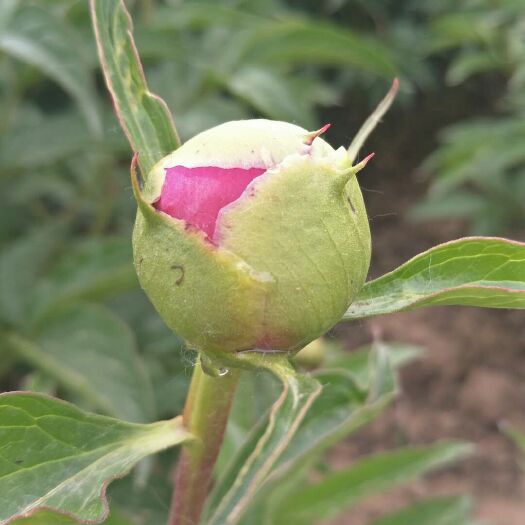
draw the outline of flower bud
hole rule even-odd
[[[159,162],[150,173],[141,192],[135,177],[134,188],[139,207],[134,233],[134,259],[140,283],[167,324],[194,347],[207,352],[232,352],[256,349],[271,351],[295,351],[325,332],[338,322],[364,283],[370,260],[370,235],[366,211],[355,174],[366,162],[353,167],[344,147],[336,150],[318,136],[321,131],[312,133],[289,123],[264,120],[245,120],[225,123],[199,134]]]

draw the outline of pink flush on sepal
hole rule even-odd
[[[213,240],[217,217],[221,209],[239,198],[252,180],[266,171],[266,168],[221,168],[212,166],[189,168],[182,166],[176,166],[166,169],[166,175],[159,200],[155,204],[155,208],[175,218],[183,220],[205,232],[211,241]]]

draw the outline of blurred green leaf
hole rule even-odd
[[[193,1],[177,3],[176,8],[162,6],[155,10],[152,16],[155,27],[163,29],[189,29],[193,30],[204,29],[208,29],[214,25],[237,26],[245,27],[251,25],[258,25],[261,21],[261,17],[257,15],[241,9],[236,9],[229,6],[216,3],[192,0]]]
[[[56,395],[58,386],[56,381],[53,378],[41,371],[35,371],[25,376],[21,385],[20,390],[43,394],[51,396]]]
[[[392,400],[396,387],[394,372],[386,350],[387,344],[371,352],[359,351],[359,360],[338,362],[338,366],[315,373],[315,377],[324,387],[302,420],[295,434],[273,467],[262,487],[251,500],[249,511],[240,521],[243,525],[252,523],[251,517],[258,515],[265,524],[264,516],[276,506],[275,500],[283,499],[294,479],[299,484],[304,483],[304,477],[316,462],[320,460],[329,448],[376,417]],[[271,423],[268,415],[259,420],[250,434],[246,437],[246,431],[254,426],[253,418],[261,412],[261,398],[265,399],[265,390],[272,391],[275,387],[269,383],[266,387],[258,381],[254,387],[256,394],[250,395],[245,391],[240,407],[246,422],[239,421],[238,417],[234,420],[235,428],[229,428],[229,432],[240,432],[240,436],[229,437],[236,440],[236,454],[230,453],[230,464],[220,469],[220,475],[210,501],[211,506],[224,496],[223,483],[228,484],[241,469],[247,456],[255,446],[257,438]],[[397,364],[408,361],[413,354],[413,349],[398,352]],[[355,381],[358,375],[363,379],[361,386]],[[361,370],[362,366],[369,367],[370,371],[365,373]],[[257,379],[250,376],[250,381]]]
[[[133,150],[139,154],[139,162],[143,175],[147,175],[152,167],[162,158],[179,146],[179,141],[170,112],[164,101],[149,91],[137,51],[133,40],[131,19],[122,0],[90,0],[92,17],[99,55],[108,88],[112,96],[116,111],[122,127],[126,134]]]
[[[37,511],[33,516],[16,519],[9,523],[14,523],[17,525],[74,525],[80,523],[75,519],[66,515],[53,512],[47,510]],[[104,521],[104,525],[133,525],[133,522],[129,519],[121,514],[116,513],[115,510],[111,509],[108,519]]]
[[[366,386],[360,387],[356,381],[353,370],[345,362],[345,367],[317,371],[313,376],[322,384],[323,389],[304,418],[296,434],[274,468],[269,480],[270,485],[275,479],[282,479],[302,469],[320,459],[329,448],[372,420],[392,401],[397,389],[395,375],[386,345],[368,351],[368,376]]]
[[[101,133],[101,123],[96,96],[93,87],[90,71],[85,58],[86,53],[83,48],[80,40],[76,38],[74,29],[42,7],[27,5],[22,7],[12,14],[8,23],[0,32],[0,49],[9,54],[41,70],[55,80],[73,96],[93,132]]]
[[[306,99],[295,95],[285,76],[279,76],[276,72],[260,67],[245,67],[225,78],[225,85],[233,95],[250,104],[256,110],[272,119],[295,122],[308,129],[312,129],[315,125],[315,117],[309,110]]]
[[[478,214],[484,209],[485,203],[485,199],[481,196],[462,189],[458,189],[450,193],[437,195],[429,195],[428,199],[417,204],[410,210],[409,217],[416,221],[420,221],[445,217],[452,218],[466,219]]]
[[[330,371],[335,369],[342,370],[351,377],[360,390],[365,391],[369,388],[375,375],[376,361],[372,356],[371,352],[375,346],[379,345],[385,349],[387,353],[389,362],[393,371],[395,371],[419,357],[422,353],[422,349],[416,346],[401,343],[387,342],[377,342],[372,345],[366,345],[350,352],[340,352],[329,354],[323,368]]]
[[[2,344],[0,339],[0,378],[5,374],[9,372],[15,361],[14,357],[12,353],[6,345]]]
[[[34,288],[39,277],[45,269],[47,264],[61,237],[61,227],[54,225],[49,225],[34,230],[25,236],[3,247],[0,256],[0,318],[12,324],[24,325],[29,320]]]
[[[50,165],[77,154],[76,162],[85,162],[85,158],[79,154],[96,151],[97,153],[118,151],[122,150],[120,137],[108,131],[104,137],[92,135],[80,114],[71,110],[47,115],[40,113],[36,114],[32,107],[24,107],[17,115],[17,119],[14,124],[4,135],[0,144],[0,168],[9,172],[23,169],[36,171],[40,174],[43,166]]]
[[[13,334],[7,337],[7,342],[18,355],[46,373],[70,392],[79,395],[87,406],[109,415],[139,422],[150,421],[154,416],[154,406],[152,388],[136,349],[135,339],[129,327],[107,309],[101,306],[79,304],[69,309],[61,311],[47,321],[41,329],[35,333],[33,342]]]
[[[344,316],[345,321],[400,311],[435,305],[466,305],[482,307],[524,309],[525,305],[525,244],[519,242],[496,238],[471,237],[449,242],[435,247],[418,255],[395,270],[367,283]]]
[[[339,28],[335,25],[318,20],[314,22],[305,20],[291,18],[268,24],[253,32],[241,51],[242,60],[250,62],[259,62],[277,64],[298,63],[352,66],[390,78],[397,74],[398,69],[390,50],[376,40],[347,29]]]
[[[452,85],[458,85],[465,81],[473,75],[496,69],[500,66],[499,61],[490,52],[476,51],[465,51],[457,57],[447,72],[447,82]]]
[[[162,418],[170,418],[173,414],[182,412],[195,360],[195,353],[188,350],[182,340],[167,327],[151,304],[142,290],[138,288],[129,293],[120,295],[115,299],[111,301],[111,307],[132,328],[141,352],[141,356],[154,390],[155,398],[156,416]]]
[[[29,169],[41,169],[42,166],[59,160],[66,156],[84,150],[88,144],[93,142],[91,133],[85,126],[81,117],[75,113],[67,113],[63,115],[42,118],[39,122],[29,121],[18,121],[16,126],[7,133],[0,144],[0,166],[6,170]]]
[[[113,508],[125,509],[125,515],[133,519],[133,525],[163,525],[167,523],[170,509],[170,502],[173,492],[172,484],[167,481],[172,479],[176,449],[172,449],[146,460],[154,463],[153,470],[145,481],[140,479],[140,470],[144,465],[145,461],[140,464],[132,475],[117,481],[110,486],[108,498]]]
[[[472,507],[470,499],[466,497],[441,497],[429,499],[416,503],[409,507],[383,517],[375,521],[370,525],[474,525],[470,518]]]
[[[276,514],[276,525],[287,525],[312,523],[319,519],[326,519],[334,516],[353,505],[363,498],[379,491],[385,490],[420,476],[427,472],[465,456],[472,449],[468,444],[453,442],[444,442],[425,447],[412,447],[378,454],[358,461],[350,467],[328,475],[318,482],[305,486],[296,487],[295,494],[289,494]]]
[[[482,179],[493,179],[505,171],[516,167],[525,162],[525,152],[519,146],[521,138],[525,138],[525,124],[520,116],[510,118],[493,118],[469,120],[447,128],[441,133],[442,147],[429,157],[425,163],[424,168],[439,174],[432,186],[432,192],[442,193],[446,190],[456,188],[459,184],[467,181],[478,182]]]
[[[69,243],[67,249],[53,267],[49,270],[36,289],[34,299],[35,303],[33,310],[37,315],[36,319],[38,323],[54,312],[56,308],[80,300],[105,300],[125,291],[129,291],[137,286],[137,280],[132,261],[131,244],[128,238],[107,236],[83,239]]]
[[[0,32],[3,32],[8,26],[14,14],[18,8],[21,0],[5,0],[0,3]]]
[[[437,59],[445,60],[448,67],[446,79],[450,85],[464,84],[468,80],[478,83],[476,92],[488,95],[481,103],[489,117],[481,118],[473,105],[469,111],[468,118],[458,124],[445,128],[440,145],[422,166],[430,171],[433,178],[428,199],[418,204],[415,214],[419,217],[450,218],[448,211],[456,200],[459,205],[451,213],[467,220],[472,233],[490,235],[505,231],[521,233],[525,209],[525,188],[521,183],[525,166],[525,156],[521,145],[525,137],[525,128],[523,124],[523,106],[525,49],[522,36],[525,19],[522,0],[503,0],[496,3],[481,0],[473,2],[460,2],[457,7],[447,6],[432,20],[430,42],[431,51]],[[455,194],[459,192],[470,197],[463,207]],[[497,84],[505,89],[494,89]]]
[[[69,404],[59,400],[31,393],[10,393],[0,395],[0,439],[2,450],[0,462],[0,524],[40,510],[57,511],[71,516],[78,520],[97,522],[103,521],[108,513],[105,488],[114,478],[126,475],[138,461],[161,450],[187,441],[191,438],[183,429],[180,418],[147,425],[133,424],[84,412]]]

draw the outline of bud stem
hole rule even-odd
[[[200,440],[184,448],[180,456],[176,472],[174,490],[168,525],[197,525],[206,499],[215,464],[218,457],[236,388],[240,377],[240,370],[232,369],[225,375],[218,377],[212,377],[203,372],[200,361],[195,366],[183,414],[183,420],[186,428]]]

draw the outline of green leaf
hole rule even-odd
[[[367,345],[359,348],[351,352],[338,352],[328,356],[327,360],[323,368],[328,370],[341,369],[351,376],[357,385],[363,390],[367,389],[370,384],[374,367],[371,363],[370,352],[379,345],[383,347],[387,352],[389,361],[393,370],[396,370],[420,356],[422,352],[421,348],[416,346],[398,343],[391,343],[377,342],[372,345]]]
[[[16,519],[9,523],[13,523],[17,525],[75,525],[79,522],[70,516],[53,512],[47,510],[37,511],[37,512],[29,517]],[[108,517],[104,522],[104,525],[133,525],[133,522],[121,514],[117,514],[112,508]]]
[[[13,365],[14,365],[15,361],[13,354],[5,345],[0,345],[0,378],[9,372]]]
[[[102,306],[79,304],[61,312],[50,318],[42,328],[34,334],[34,340],[30,341],[15,335],[8,336],[7,342],[19,356],[45,372],[56,380],[71,393],[78,395],[88,407],[112,416],[140,422],[149,421],[154,418],[154,408],[152,388],[139,357],[133,333],[128,326],[108,309]]]
[[[380,43],[364,35],[318,20],[314,22],[301,19],[289,18],[281,21],[268,23],[258,30],[254,31],[243,51],[242,61],[261,62],[272,64],[294,64],[303,63],[307,64],[340,65],[357,67],[363,70],[391,78],[397,73],[398,69],[390,49]]]
[[[314,463],[320,460],[329,448],[376,417],[393,398],[396,388],[393,365],[400,366],[416,355],[416,349],[398,346],[392,348],[384,343],[376,343],[372,352],[368,349],[356,353],[354,359],[333,359],[328,362],[329,369],[316,372],[315,376],[324,387],[300,424],[296,433],[275,465],[261,489],[251,501],[249,510],[240,522],[244,525],[252,524],[251,516],[264,514],[266,518],[261,517],[261,523],[271,523],[270,515],[296,482],[302,484]],[[274,390],[274,385],[261,385],[262,376],[248,378],[250,383],[259,380],[252,390],[244,390],[244,398],[236,409],[240,408],[243,416],[248,422],[239,421],[238,409],[233,412],[238,414],[232,429],[230,419],[228,445],[238,451],[236,456],[230,453],[230,470],[221,469],[217,487],[224,483],[229,484],[228,478],[241,469],[246,457],[255,446],[254,437],[268,425],[268,416],[257,422],[257,429],[247,441],[245,428],[254,426],[253,417],[263,412],[260,406],[265,397],[265,390]],[[213,497],[219,500],[223,495],[220,488],[216,488]],[[347,357],[354,357],[353,352]]]
[[[99,56],[107,85],[112,97],[117,115],[133,150],[139,154],[139,163],[145,177],[157,162],[180,145],[171,115],[164,101],[149,91],[138,53],[133,40],[131,18],[122,0],[90,0],[93,24]]]
[[[449,242],[435,247],[418,255],[395,270],[366,284],[344,316],[344,320],[352,320],[401,311],[436,305],[465,305],[483,307],[525,309],[525,243],[498,238],[470,237]]]
[[[239,8],[213,2],[200,1],[184,2],[177,5],[177,9],[174,9],[170,6],[160,6],[152,12],[152,20],[155,27],[162,29],[171,29],[182,30],[186,29],[195,30],[205,30],[213,25],[217,26],[236,27],[249,27],[255,24],[260,24],[261,17]]]
[[[17,9],[21,0],[4,0],[0,5],[0,31],[4,31],[8,25]]]
[[[34,310],[38,320],[45,318],[47,314],[53,314],[57,307],[79,300],[99,301],[108,299],[118,294],[132,289],[137,286],[137,278],[132,262],[131,244],[127,238],[113,237],[95,237],[68,244],[67,250],[46,275],[35,291],[35,303]]]
[[[435,445],[424,447],[414,447],[378,454],[358,461],[349,468],[330,474],[320,481],[306,486],[296,487],[295,492],[287,497],[276,514],[278,518],[277,525],[291,525],[314,522],[319,519],[326,519],[336,515],[365,497],[380,491],[385,490],[418,477],[431,470],[462,457],[472,449],[468,444],[454,442],[443,442]]]
[[[304,102],[305,97],[296,96],[287,78],[278,74],[274,71],[260,66],[256,67],[245,66],[232,74],[226,75],[224,79],[225,86],[233,95],[246,102],[259,112],[271,119],[295,122],[308,129],[315,126],[315,119],[308,107]]]
[[[361,367],[360,360],[342,363],[340,368],[334,368],[317,372],[315,377],[323,384],[323,389],[302,422],[296,434],[279,460],[262,489],[252,503],[243,525],[252,525],[249,516],[261,515],[261,523],[270,523],[279,522],[280,507],[290,494],[294,494],[297,487],[308,483],[310,473],[315,465],[322,463],[324,455],[329,448],[375,418],[393,398],[397,390],[394,371],[385,344],[375,344],[372,351],[359,352],[367,357],[363,365],[369,369],[360,385],[356,380],[356,362]]]
[[[36,370],[26,375],[18,388],[21,390],[52,396],[56,394],[58,387],[57,382],[43,371]]]
[[[86,53],[72,28],[43,7],[31,6],[23,6],[11,16],[9,22],[0,33],[0,50],[39,69],[58,82],[75,99],[85,118],[93,131],[100,134],[102,128],[95,91],[86,57]]]
[[[209,498],[205,521],[209,525],[235,524],[240,520],[254,495],[266,479],[272,468],[288,445],[295,434],[299,425],[321,390],[321,386],[314,378],[298,374],[292,369],[285,358],[268,359],[264,356],[246,353],[241,358],[254,367],[268,370],[280,379],[284,387],[280,396],[271,408],[268,419],[263,418],[262,422],[256,426],[240,452],[234,459],[221,480],[217,484]]]
[[[35,285],[46,264],[50,258],[59,241],[61,231],[59,226],[52,225],[34,230],[25,236],[2,248],[0,256],[0,318],[12,324],[24,325],[29,317],[29,313]]]
[[[366,384],[359,385],[353,372],[347,368],[336,368],[317,371],[314,376],[322,384],[323,389],[304,418],[296,434],[276,465],[269,479],[269,483],[277,479],[282,479],[320,459],[329,448],[372,420],[392,401],[397,389],[395,374],[385,345],[377,345],[367,353],[367,370]]]
[[[106,122],[112,115],[106,116],[104,120],[104,126],[107,131],[104,136],[94,136],[86,125],[80,113],[76,111],[65,111],[55,114],[44,114],[38,111],[30,104],[24,104],[17,112],[16,119],[4,135],[0,144],[0,164],[4,172],[16,172],[21,169],[30,170],[38,175],[42,175],[42,167],[47,166],[68,158],[73,158],[73,162],[85,162],[85,156],[79,157],[73,156],[89,152],[103,153],[107,151],[127,151],[127,145],[123,139],[111,130],[110,126],[114,127],[114,122]],[[56,177],[57,167],[53,166]]]
[[[492,51],[474,50],[467,48],[456,57],[449,68],[446,77],[448,85],[458,85],[464,82],[470,77],[475,74],[488,72],[502,68],[503,63]]]
[[[0,164],[4,170],[30,169],[38,169],[84,149],[88,143],[92,143],[92,136],[80,116],[75,111],[61,115],[38,119],[19,119],[3,138],[0,144]]]
[[[96,523],[102,522],[108,516],[108,508],[105,494],[107,486],[115,478],[124,476],[140,460],[150,455],[189,440],[190,436],[183,428],[180,418],[147,425],[133,424],[102,416],[90,414],[62,401],[31,393],[9,393],[0,395],[0,441],[2,452],[0,460],[0,524],[5,525],[16,517],[24,517],[43,509],[69,515],[76,519]]]
[[[470,515],[472,506],[468,497],[440,497],[421,501],[409,507],[383,517],[375,521],[370,525],[467,525],[471,524]]]

